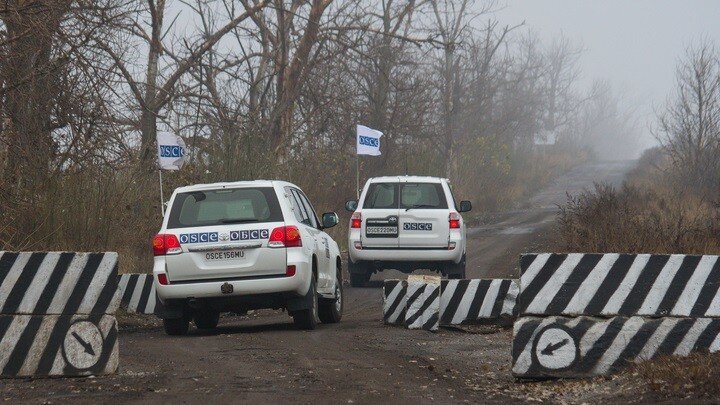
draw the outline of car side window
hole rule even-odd
[[[312,219],[312,215],[303,204],[300,194],[297,189],[291,189],[291,193],[296,202],[297,205],[302,217],[301,223],[309,226],[314,227]]]
[[[312,226],[319,229],[319,223],[314,209],[307,198],[302,191],[296,190],[297,193],[301,201],[304,205],[309,216],[310,221]]]
[[[285,190],[291,205],[294,214],[297,221],[303,223],[307,224],[308,219],[307,214],[298,199],[294,191],[290,187],[286,187]]]

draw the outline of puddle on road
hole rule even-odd
[[[504,229],[499,232],[499,234],[504,235],[518,235],[529,234],[533,232],[535,228],[533,227],[510,227]]]

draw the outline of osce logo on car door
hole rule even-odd
[[[430,231],[432,231],[432,223],[404,223],[403,225],[403,229],[406,230]]]

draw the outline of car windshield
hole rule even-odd
[[[395,208],[410,209],[447,209],[447,203],[441,183],[372,183],[369,188],[363,204],[363,209],[391,209]]]
[[[168,228],[177,228],[250,223],[277,222],[283,221],[282,213],[274,189],[270,187],[258,187],[256,188],[238,188],[196,191],[177,194],[170,212]]]

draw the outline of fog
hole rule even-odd
[[[581,82],[588,87],[597,79],[607,80],[616,92],[622,95],[629,108],[636,108],[645,144],[655,143],[648,128],[655,117],[654,110],[661,107],[675,86],[676,65],[689,44],[704,37],[720,43],[720,1],[710,0],[692,0],[688,1],[670,0],[541,0],[508,0],[499,2],[495,17],[505,24],[514,25],[525,22],[524,29],[548,42],[559,35],[564,35],[582,47],[584,51],[580,61],[582,71]]]

